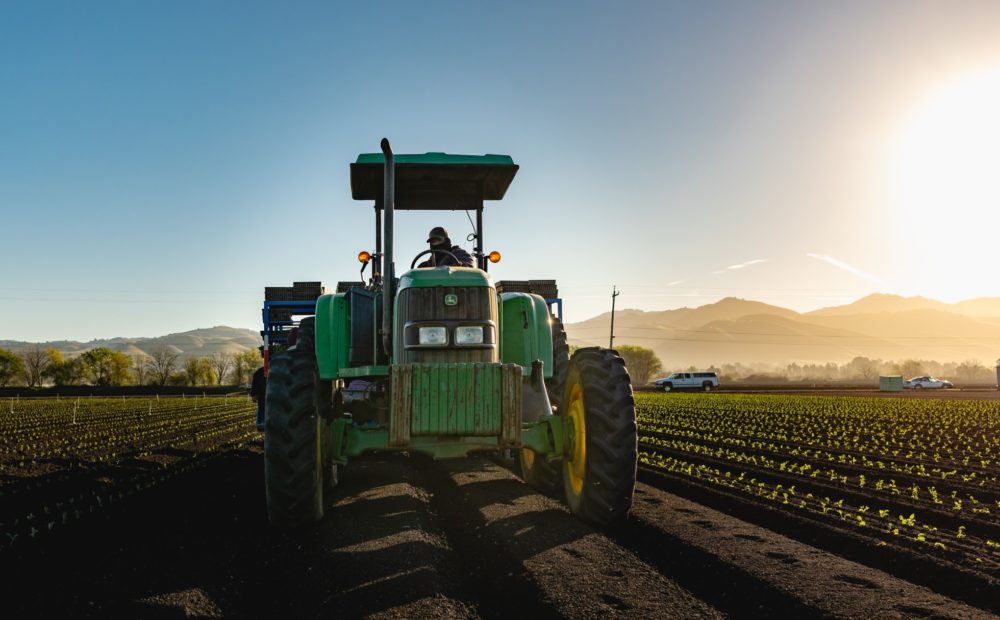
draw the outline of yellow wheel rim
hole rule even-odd
[[[574,384],[571,388],[566,409],[573,426],[572,451],[572,458],[566,461],[565,470],[572,491],[576,496],[581,494],[585,478],[586,458],[586,436],[585,411],[582,388],[579,384]]]
[[[521,452],[522,454],[522,463],[523,467],[530,470],[533,466],[535,458],[535,452],[528,448],[522,448]]]

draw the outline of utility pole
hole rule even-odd
[[[617,291],[615,286],[613,285],[612,303],[610,328],[609,349],[613,349],[614,333],[615,300],[618,295],[620,295],[620,291]]]

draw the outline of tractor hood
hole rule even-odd
[[[452,287],[493,287],[492,279],[489,274],[476,268],[460,267],[436,267],[432,268],[421,268],[409,270],[400,277],[398,290],[409,288]]]
[[[511,157],[504,155],[454,155],[442,153],[395,155],[395,210],[472,210],[481,208],[484,200],[502,200],[518,169]],[[383,180],[384,158],[382,153],[360,154],[357,161],[351,165],[351,177],[352,197],[356,200],[370,200],[380,204],[383,198]]]

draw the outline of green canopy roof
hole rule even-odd
[[[395,208],[403,210],[464,210],[481,208],[483,200],[501,200],[518,170],[511,157],[504,155],[454,155],[441,153],[395,155],[396,170],[395,187]],[[370,200],[381,204],[383,197],[383,180],[384,158],[382,153],[360,154],[355,163],[351,164],[351,179],[352,195],[355,200]]]

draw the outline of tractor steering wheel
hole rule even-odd
[[[449,256],[454,260],[456,265],[461,265],[461,262],[451,251],[438,249],[429,249],[423,251],[416,255],[411,264],[410,270],[414,268],[416,264],[418,259],[427,254],[443,254]]]

